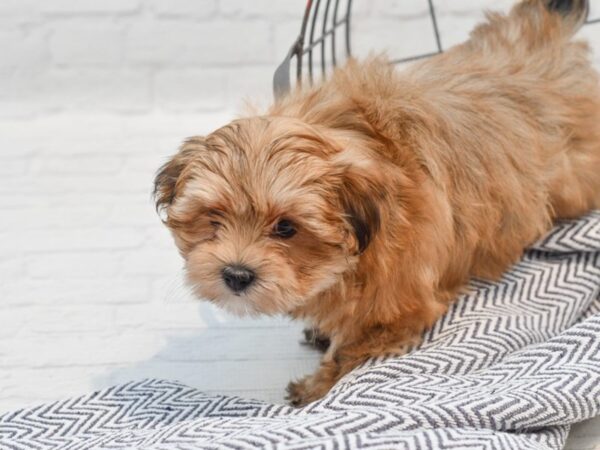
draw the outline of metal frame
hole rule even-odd
[[[301,27],[300,34],[283,61],[275,71],[273,81],[275,97],[279,98],[291,90],[291,59],[296,58],[296,83],[302,84],[302,69],[305,55],[308,55],[308,74],[311,84],[314,78],[313,70],[313,52],[316,47],[320,46],[322,76],[326,71],[325,63],[326,45],[327,36],[331,36],[331,54],[333,67],[337,65],[336,30],[344,26],[346,57],[351,57],[350,28],[350,16],[352,0],[347,0],[346,11],[342,18],[338,18],[339,14],[340,0],[333,0],[333,10],[331,16],[331,23],[328,23],[331,8],[332,0],[308,0]],[[315,39],[315,30],[322,4],[325,4],[322,24],[321,35]],[[305,43],[307,28],[310,20],[309,42]]]
[[[301,85],[303,81],[303,66],[305,56],[307,57],[308,81],[312,84],[314,77],[313,51],[320,47],[321,74],[324,78],[327,70],[326,63],[326,41],[329,36],[331,40],[331,63],[334,68],[338,62],[336,41],[338,29],[343,28],[343,36],[345,40],[345,58],[351,57],[351,16],[352,0],[346,0],[346,12],[340,19],[340,0],[307,0],[306,6],[299,36],[294,43],[283,61],[275,71],[273,79],[274,94],[276,99],[281,98],[291,90],[291,70],[292,60],[295,59],[296,65],[296,84]],[[435,51],[390,61],[395,64],[413,61],[433,56],[443,52],[442,44],[433,0],[428,0],[429,11],[437,48]],[[319,17],[323,18],[319,37],[314,37]],[[586,20],[586,24],[600,23],[600,18]],[[309,22],[310,26],[307,34]]]

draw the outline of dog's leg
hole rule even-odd
[[[373,357],[378,357],[386,355],[401,355],[406,353],[421,341],[421,332],[404,330],[398,331],[397,327],[389,326],[385,328],[379,327],[366,330],[361,337],[356,337],[351,344],[342,344],[336,348],[333,344],[324,356],[320,366],[316,373],[305,377],[295,382],[290,382],[287,388],[287,400],[294,406],[303,406],[319,399],[326,395],[329,391],[342,377],[361,364]]]
[[[330,345],[330,341],[329,337],[322,333],[318,328],[312,327],[308,327],[303,330],[304,339],[303,344],[313,347],[318,350],[322,352],[326,352]]]
[[[322,361],[318,370],[313,374],[305,377],[297,381],[293,381],[288,384],[286,400],[293,406],[300,407],[322,398],[341,377],[341,373],[339,364],[331,359],[327,361]]]

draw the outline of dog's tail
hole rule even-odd
[[[541,0],[547,10],[552,13],[562,15],[562,23],[568,33],[573,34],[578,31],[587,19],[589,12],[589,0]]]

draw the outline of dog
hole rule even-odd
[[[588,45],[571,38],[587,17],[588,3],[582,0],[523,0],[506,15],[491,13],[463,45],[399,71],[382,56],[350,61],[318,86],[299,88],[270,107],[266,114],[240,118],[204,137],[193,137],[184,142],[178,153],[159,170],[155,180],[155,200],[185,262],[188,282],[198,296],[239,315],[284,314],[313,324],[306,336],[326,349],[317,372],[288,385],[288,401],[298,407],[322,398],[340,378],[371,357],[404,354],[419,343],[422,335],[443,314],[472,277],[496,279],[519,258],[525,248],[549,230],[555,218],[573,218],[600,206],[600,82],[590,63]]]

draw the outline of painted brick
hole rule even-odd
[[[306,3],[306,0],[293,0],[279,1],[265,0],[243,1],[220,0],[219,7],[220,11],[226,15],[237,15],[245,17],[267,17],[272,15],[278,18],[282,16],[295,17],[299,17],[303,15]]]
[[[83,24],[77,23],[73,25],[60,23],[52,32],[50,39],[50,50],[54,63],[61,66],[95,65],[104,66],[113,66],[121,63],[124,31],[123,27],[109,23],[92,23]]]
[[[243,111],[245,106],[244,101],[265,110],[273,99],[273,94],[272,81],[273,71],[270,65],[262,66],[251,66],[236,68],[229,68],[222,70],[222,74],[227,80],[227,92],[228,94],[226,104],[228,108]]]
[[[196,19],[204,19],[215,16],[217,9],[217,0],[152,0],[151,4],[152,7],[159,17],[167,17],[187,19],[191,18]]]
[[[70,207],[60,206],[52,206],[40,204],[33,206],[23,206],[17,210],[10,214],[5,214],[0,222],[0,230],[9,231],[17,229],[26,230],[49,230],[56,229],[67,230],[75,228],[97,227],[103,225],[106,221],[106,217],[111,208],[107,205],[83,205]]]
[[[40,71],[27,71],[14,78],[12,88],[18,95],[18,105],[33,116],[35,112],[46,114],[73,110],[80,111],[96,111],[100,110],[124,113],[147,112],[151,107],[151,82],[150,74],[146,71],[133,71],[125,69],[90,69],[56,68],[48,72]],[[0,105],[0,108],[5,109],[8,117],[11,110],[6,105]]]
[[[22,308],[18,310],[21,314],[15,314],[13,309],[5,314],[17,322],[25,323],[27,317],[35,316],[40,318],[33,327],[28,327],[28,334],[37,336],[31,340],[46,340],[52,343],[56,338],[61,339],[65,336],[73,336],[79,334],[93,334],[111,329],[113,322],[115,305],[91,305],[86,303],[79,305],[70,305],[68,309],[59,304],[47,306],[32,306],[26,309]]]
[[[35,2],[31,0],[3,0],[0,4],[0,17],[9,17],[14,20],[18,19],[14,16],[21,16],[30,15],[34,13]]]
[[[2,316],[9,316],[14,310],[15,306],[33,305],[58,306],[67,310],[74,305],[109,305],[116,304],[121,305],[147,302],[151,297],[149,288],[150,282],[146,279],[141,280],[133,277],[122,278],[117,275],[119,264],[118,258],[112,257],[107,261],[103,261],[101,256],[90,253],[78,259],[71,256],[61,259],[61,263],[66,269],[60,267],[53,271],[53,277],[48,279],[26,278],[22,275],[14,275],[0,284],[0,293],[3,299],[1,307],[11,306],[10,310],[4,310]],[[66,264],[69,258],[72,263],[84,262],[86,267],[81,270],[81,276],[72,270],[73,265]],[[35,258],[41,264],[47,262],[53,262],[57,259]],[[87,266],[93,267],[103,263],[106,269],[92,270]],[[3,274],[9,275],[0,261],[0,268]],[[28,314],[29,318],[37,318],[30,310]],[[64,323],[64,330],[68,332],[69,324]],[[30,323],[30,327],[34,328],[38,322]],[[13,267],[17,266],[11,261]]]
[[[4,29],[0,31],[0,48],[2,51],[2,58],[0,58],[0,69],[5,68],[27,69],[36,68],[42,68],[50,64],[50,57],[47,42],[47,38],[42,31],[34,32],[27,32],[19,29],[8,30]]]
[[[0,342],[10,342],[25,326],[27,322],[27,317],[31,317],[31,310],[28,308],[14,308],[9,311],[11,312],[3,311],[0,314]],[[2,381],[0,378],[0,386],[2,385]],[[0,399],[2,394],[0,392]],[[2,288],[0,285],[0,291]]]
[[[91,252],[63,252],[52,254],[43,254],[28,256],[25,260],[26,276],[34,279],[38,278],[57,279],[98,278],[102,278],[106,282],[118,274],[119,261],[120,257],[117,253],[105,252]]]
[[[2,162],[0,164],[0,174],[3,178],[16,177],[21,177],[26,174],[32,162],[23,158],[2,158]],[[2,229],[3,224],[0,222],[0,229]]]
[[[123,165],[121,157],[115,155],[89,154],[87,155],[73,155],[66,157],[57,156],[52,158],[42,157],[36,167],[36,173],[42,173],[65,174],[73,173],[84,174],[107,174],[118,172]]]
[[[596,0],[590,0],[590,9],[589,18],[592,19],[600,19],[600,1]]]
[[[142,5],[142,0],[105,0],[101,1],[93,0],[54,0],[39,2],[39,9],[41,13],[61,15],[75,15],[88,14],[92,15],[99,14],[116,14],[133,13],[139,10]]]
[[[181,0],[54,0],[50,2],[6,0],[0,3],[0,52],[4,55],[0,64],[0,118],[24,118],[70,111],[105,111],[123,114],[136,114],[161,111],[182,113],[238,107],[241,97],[251,96],[261,104],[269,101],[272,71],[281,60],[298,33],[305,1]],[[391,48],[390,55],[401,57],[430,48],[433,37],[426,13],[429,7],[425,0],[373,0],[373,2],[353,2],[353,42],[357,55],[365,54],[371,49]],[[507,10],[514,0],[457,0],[450,2],[435,1],[444,49],[463,41],[486,8]],[[582,33],[600,47],[600,32],[598,26],[590,26]],[[591,0],[592,17],[600,16],[600,0]],[[186,72],[188,66],[196,71]]]
[[[173,252],[168,252],[163,248],[145,248],[135,252],[129,252],[124,257],[121,263],[121,273],[126,276],[131,275],[146,275],[144,276],[161,275],[167,273],[176,273],[182,266],[182,260],[178,253],[175,249],[173,243]]]
[[[226,79],[223,75],[223,71],[216,69],[176,69],[160,72],[155,79],[155,98],[158,106],[167,111],[182,112],[225,109]]]
[[[110,229],[104,228],[88,228],[68,230],[31,230],[11,239],[22,252],[57,252],[74,250],[81,251],[132,249],[139,248],[145,240],[145,234],[136,229],[130,228],[115,228]]]
[[[427,0],[374,0],[367,2],[353,2],[351,13],[351,17],[355,22],[357,18],[361,20],[365,18],[388,18],[393,17],[397,20],[406,19],[410,19],[421,16],[428,13],[429,9],[429,5]],[[338,19],[343,18],[346,13],[346,2],[341,2],[338,12]]]
[[[269,62],[273,61],[270,27],[268,21],[229,21],[220,20],[205,22],[191,22],[159,21],[133,24],[126,37],[127,60],[132,64],[150,64],[158,66],[165,65],[175,69],[176,67],[212,64],[243,64],[261,62]]]

